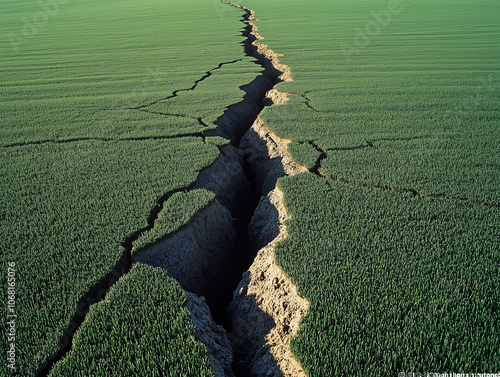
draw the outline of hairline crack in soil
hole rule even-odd
[[[219,146],[221,153],[212,165],[202,170],[195,182],[189,186],[169,192],[160,198],[148,217],[148,226],[135,232],[122,243],[126,251],[113,270],[87,292],[78,304],[77,310],[61,340],[59,352],[49,357],[37,371],[37,376],[47,376],[52,366],[67,355],[74,335],[85,318],[90,306],[101,301],[111,286],[122,276],[130,270],[132,263],[141,260],[132,254],[132,243],[143,233],[152,229],[160,211],[173,193],[204,187],[216,194],[215,204],[209,208],[216,208],[220,216],[227,218],[237,212],[239,208],[230,208],[235,200],[237,206],[242,204],[241,197],[248,201],[245,182],[240,183],[241,192],[235,194],[236,199],[226,197],[227,187],[218,185],[222,166],[226,171],[226,181],[234,181],[235,173],[243,182],[249,175],[243,170],[260,168],[258,175],[265,175],[259,185],[261,198],[256,213],[261,220],[274,221],[271,227],[279,229],[278,234],[262,232],[258,236],[254,231],[252,236],[260,237],[265,243],[257,255],[256,261],[243,276],[234,295],[235,300],[229,313],[233,315],[232,321],[234,325],[240,320],[238,304],[257,297],[260,303],[252,306],[251,313],[262,318],[271,318],[275,326],[268,329],[270,334],[258,332],[264,328],[255,322],[253,329],[238,327],[230,336],[233,341],[239,341],[240,351],[242,338],[246,338],[243,360],[236,360],[237,368],[242,375],[267,376],[272,370],[276,376],[305,376],[303,369],[290,351],[289,342],[298,329],[298,323],[309,307],[307,301],[297,295],[295,287],[274,261],[274,244],[286,237],[285,219],[289,218],[282,201],[282,194],[276,186],[276,181],[279,177],[308,171],[305,167],[300,166],[289,156],[286,145],[291,141],[281,139],[268,130],[258,115],[264,107],[264,100],[268,104],[278,104],[286,102],[286,95],[273,88],[276,83],[291,80],[290,68],[278,62],[279,55],[257,40],[262,38],[257,31],[257,27],[249,21],[254,18],[254,11],[231,2],[231,5],[244,9],[246,13],[242,21],[247,25],[242,34],[247,38],[244,42],[246,55],[255,57],[265,71],[249,84],[242,88],[246,93],[243,101],[229,107],[216,123],[218,129],[204,136],[218,135],[229,139],[232,145]],[[196,330],[196,338],[206,344],[216,376],[233,376],[230,363],[233,355],[227,355],[228,343],[223,328],[214,324],[205,303],[188,291],[189,298],[187,306],[191,313]],[[198,212],[188,224],[167,237],[165,242],[182,232],[190,232],[197,222],[205,224],[200,218],[210,218],[203,210]],[[277,297],[269,296],[278,282],[288,297],[284,300],[276,301]],[[247,358],[251,354],[255,354],[255,347],[267,350],[261,357]],[[280,310],[272,310],[272,304],[280,302]],[[268,273],[269,279],[260,279],[261,273]],[[257,154],[247,148],[256,147],[261,151]],[[233,146],[244,143],[246,148],[237,149]],[[255,296],[242,295],[242,288]],[[245,363],[251,364],[245,371],[240,369]],[[272,163],[274,169],[267,169],[267,163]],[[243,162],[243,150],[248,161]],[[245,288],[249,276],[251,284]],[[268,214],[279,213],[277,218]],[[275,101],[279,96],[284,102]],[[221,351],[222,356],[212,354]],[[250,222],[249,217],[244,231]]]

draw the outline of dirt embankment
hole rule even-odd
[[[298,295],[296,287],[276,263],[274,253],[275,245],[287,237],[286,222],[290,217],[283,203],[283,193],[275,184],[280,176],[297,174],[308,170],[293,161],[286,150],[289,141],[282,140],[267,129],[261,120],[257,119],[252,128],[242,140],[252,153],[257,179],[266,195],[262,197],[249,226],[249,239],[252,247],[258,249],[255,259],[248,271],[244,273],[243,277],[233,295],[233,300],[228,309],[232,322],[231,338],[237,364],[235,370],[244,370],[251,376],[305,376],[305,373],[290,349],[290,340],[297,333],[300,321],[307,311],[309,306],[308,301]]]
[[[251,266],[245,273],[233,295],[233,300],[227,310],[232,321],[231,336],[235,359],[234,371],[239,374],[253,376],[283,376],[298,377],[306,375],[301,365],[290,350],[290,340],[298,331],[300,321],[307,311],[309,306],[308,301],[298,295],[296,287],[277,264],[275,260],[274,251],[276,244],[287,237],[286,222],[290,217],[283,202],[283,192],[277,187],[277,180],[282,176],[308,172],[307,168],[296,163],[288,152],[288,145],[291,141],[279,137],[268,129],[261,118],[257,117],[254,123],[241,140],[239,147],[245,154],[246,161],[255,173],[255,185],[262,196],[248,228],[249,247],[258,250]],[[279,58],[282,54],[277,53],[259,40],[265,39],[259,34],[257,26],[251,21],[256,19],[254,10],[237,4],[223,1],[248,12],[245,18],[252,54],[266,68],[275,83],[267,92],[263,102],[263,106],[284,105],[288,100],[287,94],[278,90],[273,86],[282,81],[292,81],[291,68],[280,62]]]

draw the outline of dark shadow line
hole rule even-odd
[[[115,142],[126,141],[132,141],[155,140],[164,140],[181,138],[190,137],[198,137],[204,139],[205,137],[202,132],[196,132],[194,133],[186,133],[168,136],[148,136],[138,137],[116,138],[95,138],[91,137],[87,138],[79,138],[56,140],[47,140],[28,142],[23,142],[4,145],[0,147],[1,148],[8,148],[28,146],[34,145],[51,144],[67,144],[76,142],[87,141]]]

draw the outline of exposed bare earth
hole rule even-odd
[[[288,93],[280,91],[276,89],[270,89],[266,94],[266,98],[270,100],[271,105],[282,105],[286,104],[289,100]]]
[[[300,321],[307,311],[309,306],[308,301],[298,295],[296,287],[276,263],[274,257],[274,249],[276,244],[287,237],[285,222],[289,216],[283,204],[283,192],[277,187],[266,196],[262,198],[257,211],[264,224],[258,222],[254,223],[250,232],[257,232],[256,237],[267,238],[266,234],[270,229],[264,225],[268,223],[268,219],[274,217],[277,210],[279,232],[277,236],[259,251],[251,267],[244,275],[236,291],[229,309],[233,317],[233,331],[232,335],[234,352],[239,355],[246,365],[242,366],[249,368],[252,376],[306,376],[300,364],[290,350],[290,340],[297,333]]]
[[[222,0],[223,2],[245,10],[249,13],[248,21],[245,22],[251,26],[251,32],[250,34],[254,36],[256,40],[252,42],[252,45],[256,47],[258,54],[264,56],[268,60],[269,60],[274,68],[282,72],[279,77],[280,81],[293,81],[291,73],[290,67],[284,64],[279,61],[279,57],[284,55],[271,50],[266,44],[258,41],[266,39],[259,34],[257,26],[251,20],[259,21],[255,16],[255,11],[251,9],[233,2],[229,2]]]
[[[274,255],[275,245],[287,237],[285,221],[290,218],[283,201],[283,193],[276,185],[277,179],[285,175],[294,175],[308,170],[294,161],[288,151],[288,145],[291,141],[277,136],[267,128],[259,116],[241,141],[240,146],[256,173],[256,182],[263,196],[249,226],[249,239],[256,245],[262,246],[250,268],[244,275],[233,296],[233,301],[228,309],[233,321],[232,343],[234,351],[241,363],[240,368],[249,371],[252,376],[284,376],[297,377],[306,376],[302,367],[291,351],[290,340],[298,331],[300,321],[307,311],[310,303],[298,295],[296,287],[276,263]],[[252,44],[256,58],[263,56],[272,64],[272,68],[281,72],[275,82],[293,81],[289,67],[278,60],[283,55],[275,52],[259,41],[265,39],[259,34],[257,26],[250,20],[256,20],[254,10],[231,2],[230,4],[247,11],[249,15],[246,22],[251,28],[250,35],[256,37]],[[273,105],[282,105],[288,101],[287,93],[281,92],[274,88],[266,93],[267,102]]]
[[[212,319],[210,311],[203,297],[199,297],[190,292],[186,292],[189,298],[186,307],[189,311],[195,328],[195,338],[206,346],[215,377],[234,377],[232,370],[232,352],[231,347],[226,335],[224,328],[214,323]]]
[[[217,266],[229,264],[236,240],[236,235],[233,227],[231,214],[228,209],[223,207],[216,198],[212,203],[197,213],[187,224],[177,231],[160,240],[137,251],[132,254],[133,263],[139,262],[156,267],[160,267],[166,270],[169,275],[177,280],[185,290],[200,295],[206,296],[213,292],[221,289],[223,282],[217,276]]]

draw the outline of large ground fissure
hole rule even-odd
[[[307,302],[297,297],[295,288],[274,261],[274,244],[286,236],[285,222],[287,215],[276,182],[279,177],[308,170],[294,163],[287,151],[287,141],[282,140],[267,129],[259,116],[264,107],[279,103],[276,98],[284,96],[273,87],[281,81],[291,80],[289,68],[279,62],[279,55],[257,40],[262,39],[253,23],[254,12],[247,8],[223,1],[244,10],[243,46],[246,55],[254,57],[264,69],[263,73],[241,89],[245,91],[244,100],[229,107],[216,122],[217,128],[203,133],[203,137],[220,136],[229,140],[230,144],[219,147],[220,155],[212,165],[202,170],[194,183],[187,187],[166,194],[159,198],[148,219],[148,226],[132,234],[123,244],[125,252],[117,266],[82,298],[74,317],[60,342],[60,349],[37,370],[37,376],[48,376],[53,365],[65,357],[71,346],[74,334],[83,322],[90,306],[102,300],[111,286],[137,262],[165,268],[170,275],[177,279],[190,298],[188,308],[191,312],[199,340],[206,344],[216,375],[259,376],[263,375],[298,376],[304,372],[289,350],[289,341],[296,331],[300,319],[307,309]],[[215,201],[196,214],[190,222],[169,236],[141,250],[133,250],[133,243],[145,232],[151,230],[166,201],[176,192],[186,191],[202,188],[215,193]],[[268,307],[272,303],[278,303],[281,309],[274,311]],[[204,296],[210,310],[209,314],[204,301],[198,296]],[[277,295],[270,291],[283,292]],[[240,326],[243,320],[247,326]]]

